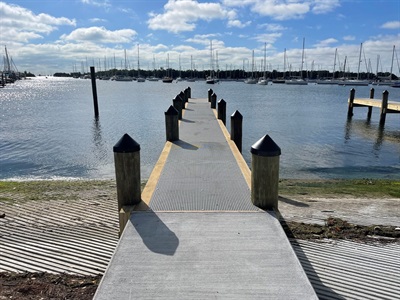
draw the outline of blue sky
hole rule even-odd
[[[82,66],[95,65],[97,70],[124,64],[125,50],[130,68],[137,68],[138,44],[140,48],[140,66],[144,69],[152,69],[155,60],[156,67],[165,67],[168,55],[171,68],[179,69],[179,60],[182,69],[190,69],[192,60],[197,69],[208,69],[210,64],[210,40],[213,44],[214,58],[218,57],[219,69],[250,67],[253,49],[255,53],[255,66],[260,69],[264,54],[264,43],[267,43],[267,68],[283,71],[284,65],[284,50],[286,49],[287,65],[285,69],[300,70],[303,38],[305,42],[305,54],[304,69],[324,69],[333,70],[335,48],[338,52],[336,70],[347,60],[346,69],[357,72],[360,48],[362,42],[361,72],[369,67],[376,73],[379,54],[378,71],[390,71],[394,44],[396,49],[393,73],[400,75],[396,55],[400,61],[400,1],[396,0],[222,0],[218,1],[196,0],[44,0],[0,1],[0,42],[2,55],[5,44],[19,71],[28,71],[38,74],[51,74],[55,72],[72,72],[74,68],[81,72]]]

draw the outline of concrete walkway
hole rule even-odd
[[[142,195],[143,202],[131,216],[94,299],[318,299],[274,213],[262,211],[251,204],[248,168],[227,137],[226,130],[216,118],[206,99],[189,99],[180,128],[180,141],[173,143],[167,143]]]

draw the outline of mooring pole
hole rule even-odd
[[[94,110],[95,116],[96,118],[99,116],[98,101],[97,96],[96,79],[95,72],[95,68],[96,67],[92,66],[90,68],[91,75],[92,91],[93,96]]]

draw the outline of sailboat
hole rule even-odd
[[[171,83],[173,82],[173,78],[169,76],[170,69],[169,68],[169,54],[167,54],[167,69],[166,71],[167,73],[165,77],[163,77],[162,82],[167,83]]]
[[[113,80],[118,81],[133,81],[133,78],[131,76],[127,75],[116,75]],[[127,73],[127,59],[126,50],[124,50],[125,62],[125,70]]]
[[[257,83],[257,84],[262,85],[268,85],[268,81],[266,77],[266,42],[264,45],[264,73],[263,77],[260,77]]]
[[[186,81],[191,82],[195,82],[195,78],[193,76],[193,58],[191,55],[191,77],[186,79],[188,80]]]
[[[361,60],[362,48],[362,42],[360,45],[359,61],[358,64],[357,78],[355,79],[348,79],[343,81],[339,83],[339,85],[348,86],[368,86],[369,84],[369,82],[365,80],[360,80],[359,77]]]
[[[138,69],[138,73],[137,82],[144,82],[146,81],[145,78],[140,76],[140,67],[139,60],[140,62],[139,57],[139,43],[138,46],[138,64],[137,62]]]
[[[335,80],[336,65],[337,49],[336,47],[335,51],[334,62],[333,70],[333,74],[332,79],[320,79],[315,82],[318,84],[322,84],[326,85],[333,84],[338,84],[338,80]]]
[[[147,78],[148,81],[157,81],[160,79],[155,76],[156,72],[156,68],[155,57],[153,54],[153,76]]]
[[[294,85],[307,85],[308,83],[307,81],[303,79],[303,73],[304,55],[304,51],[305,39],[303,38],[302,56],[301,66],[300,73],[301,73],[300,78],[293,78],[285,81],[285,84]]]
[[[210,41],[210,74],[211,75],[207,76],[206,81],[207,84],[214,84],[219,81],[215,78],[214,73],[213,58],[212,41]]]
[[[255,84],[257,83],[257,79],[254,78],[254,49],[252,52],[252,70],[251,77],[247,78],[244,82],[247,84]]]

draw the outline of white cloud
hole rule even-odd
[[[268,24],[261,24],[257,27],[261,28],[265,28],[268,31],[276,32],[277,31],[283,31],[287,29],[288,28],[281,26],[283,25],[278,24],[274,24],[270,23],[272,24],[266,23]]]
[[[399,29],[400,27],[400,21],[390,21],[392,22],[387,22],[381,26],[381,28],[388,29]]]
[[[243,23],[239,20],[229,20],[227,25],[228,27],[232,27],[243,28],[249,26],[251,23],[251,21],[246,21],[248,22]]]
[[[96,0],[81,0],[82,3],[85,4],[101,7],[109,8],[111,5],[109,0],[104,0],[100,1]]]
[[[47,35],[56,30],[57,30],[58,26],[76,26],[76,21],[64,17],[58,18],[42,13],[37,15],[25,8],[16,5],[8,4],[4,2],[0,2],[0,27],[2,31],[0,40],[4,43],[10,43],[14,41],[27,42],[32,39],[42,38],[42,35]]]
[[[345,36],[344,35],[343,40],[347,41],[351,41],[355,40],[355,37],[353,36]]]
[[[133,30],[129,29],[125,29],[113,31],[108,30],[103,27],[90,27],[88,28],[80,28],[73,31],[70,34],[61,36],[61,39],[65,41],[83,42],[104,43],[128,43],[132,42],[133,38],[137,33]]]
[[[236,18],[236,12],[233,10],[227,10],[218,3],[200,3],[194,0],[169,0],[167,4],[164,5],[164,13],[160,14],[154,13],[150,13],[148,23],[149,28],[155,30],[166,30],[170,32],[177,33],[185,31],[193,31],[196,26],[196,21],[201,20],[210,21],[216,19],[227,19],[231,20]]]
[[[274,19],[279,20],[298,19],[310,12],[317,14],[321,14],[329,12],[340,6],[339,0],[223,0],[223,4],[229,7],[242,7],[249,6],[252,12],[256,13],[263,16],[268,16]]]
[[[260,34],[252,38],[260,42],[265,42],[269,44],[273,44],[276,40],[282,36],[282,34],[280,33],[271,33],[267,34],[268,33],[264,34]]]
[[[318,43],[313,46],[316,47],[328,47],[332,44],[334,44],[338,42],[339,41],[333,38],[329,38],[324,40],[323,40]]]
[[[340,6],[339,0],[314,0],[314,3],[312,4],[313,8],[312,7],[312,12],[316,14],[322,14],[330,12],[335,9],[335,8]]]

